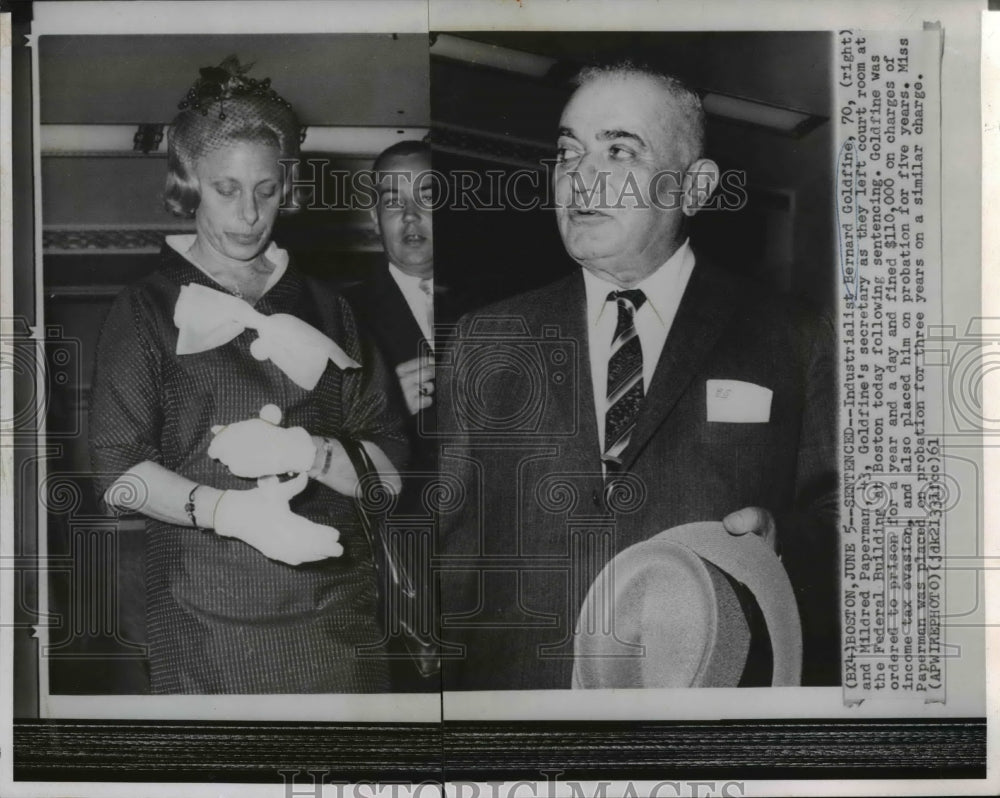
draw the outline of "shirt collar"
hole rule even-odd
[[[657,269],[634,287],[642,290],[646,296],[646,304],[663,321],[662,309],[667,296],[676,288],[676,275],[689,271],[688,266],[694,259],[694,255],[689,245],[689,239],[685,239],[681,246]],[[583,269],[587,301],[588,324],[591,328],[598,323],[607,304],[607,297],[610,292],[620,290],[618,286],[605,280],[586,269]]]
[[[390,261],[389,260],[388,267],[389,271],[395,281],[399,284],[408,284],[413,286],[419,288],[420,284],[424,279],[428,279],[433,288],[433,276],[429,278],[422,278],[405,272]]]

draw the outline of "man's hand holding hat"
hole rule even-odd
[[[722,522],[727,532],[733,535],[755,534],[762,538],[773,550],[778,551],[777,528],[772,514],[766,509],[758,507],[745,507],[726,516]]]

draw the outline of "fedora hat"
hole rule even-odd
[[[703,522],[674,527],[624,550],[608,562],[591,585],[582,606],[574,635],[574,664],[571,684],[575,688],[737,687],[750,649],[751,628],[731,579],[747,587],[760,608],[770,640],[773,661],[772,686],[797,686],[801,681],[802,638],[800,618],[789,578],[773,550],[755,534],[731,535],[720,522]]]

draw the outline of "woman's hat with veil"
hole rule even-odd
[[[259,143],[277,147],[281,158],[291,162],[297,160],[304,131],[292,106],[272,88],[270,78],[257,79],[246,76],[253,64],[241,65],[236,55],[230,55],[217,66],[200,68],[198,78],[177,106],[180,110],[168,129],[168,174],[165,201],[169,210],[177,215],[191,216],[198,205],[198,192],[193,172],[198,159],[217,148],[227,146],[235,141]]]

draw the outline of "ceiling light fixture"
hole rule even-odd
[[[431,54],[435,56],[498,69],[537,78],[545,77],[557,62],[554,58],[512,49],[447,34],[437,34],[430,48]]]

